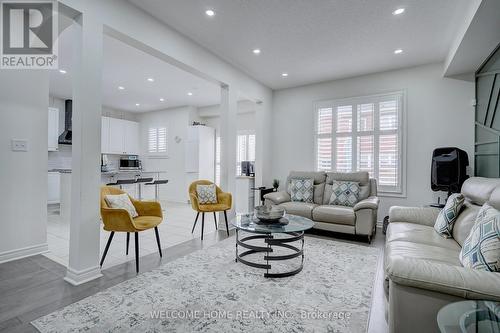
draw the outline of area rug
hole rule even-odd
[[[367,332],[373,285],[380,251],[372,247],[307,236],[305,240],[305,258],[303,271],[292,277],[269,279],[263,277],[263,270],[235,262],[235,241],[233,237],[163,265],[153,271],[147,272],[34,321],[31,323],[41,332],[288,332]],[[262,260],[262,254],[254,254],[252,260]],[[300,257],[298,262],[292,262],[288,265],[300,264]],[[277,269],[287,269],[283,265]]]

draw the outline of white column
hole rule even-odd
[[[221,187],[223,191],[232,193],[233,197],[233,208],[227,212],[229,228],[232,229],[229,220],[236,215],[235,214],[234,206],[236,191],[236,152],[237,130],[237,94],[235,90],[225,85],[221,87],[220,122],[221,157]],[[225,229],[225,224],[222,213],[219,217],[219,224],[220,228]]]
[[[70,234],[70,245],[69,262],[65,280],[74,285],[78,285],[102,276],[99,265],[99,233],[100,225],[99,214],[100,163],[101,109],[101,87],[102,77],[101,70],[102,62],[103,32],[102,24],[86,13],[76,25],[76,32],[73,56],[73,93],[72,142],[71,211]]]

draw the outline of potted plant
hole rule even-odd
[[[274,179],[273,182],[273,187],[277,192],[278,186],[279,188],[280,181],[278,179]]]

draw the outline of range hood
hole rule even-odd
[[[72,143],[72,100],[67,99],[69,100],[65,100],[65,125],[64,130],[60,136],[59,135],[58,142],[60,144],[71,145]]]

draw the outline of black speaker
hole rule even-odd
[[[447,147],[443,148],[438,148],[433,151],[431,170],[431,189],[434,191],[447,191],[448,194],[460,192],[462,184],[468,177],[466,173],[466,169],[469,164],[468,156],[466,152],[458,148],[452,147]]]

